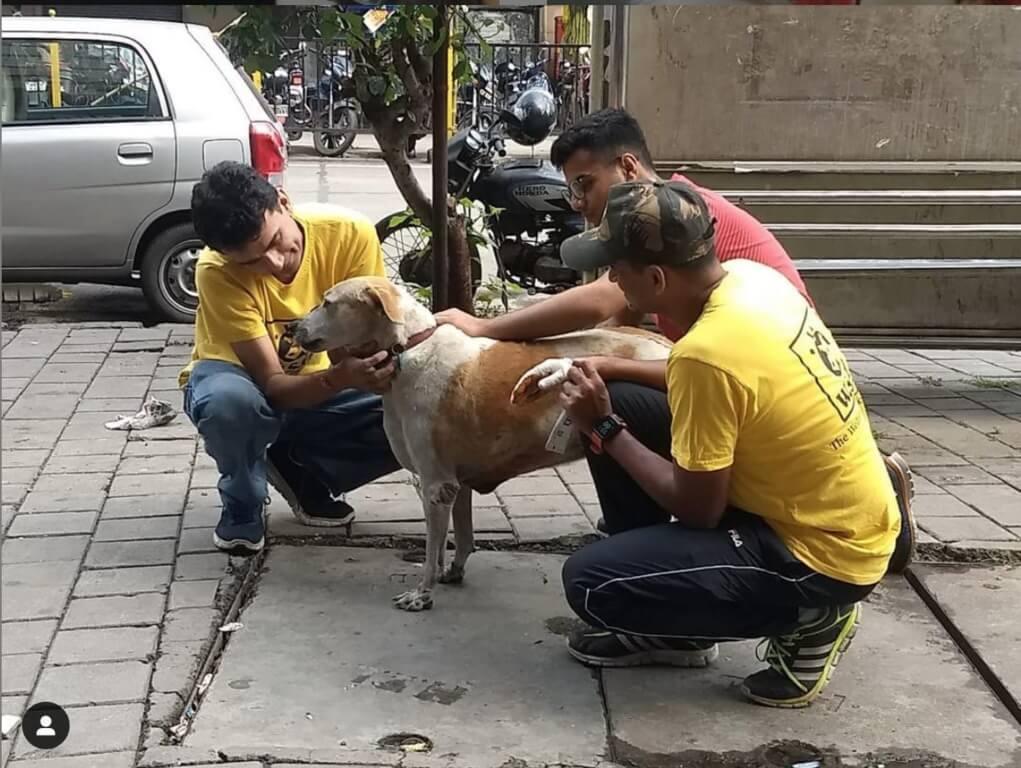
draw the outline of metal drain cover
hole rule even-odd
[[[398,733],[385,736],[378,740],[377,744],[380,748],[394,751],[413,752],[428,752],[432,750],[433,744],[429,738],[418,734],[408,733]]]

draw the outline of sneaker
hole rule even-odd
[[[573,657],[586,665],[600,667],[627,667],[649,665],[665,665],[677,667],[705,667],[719,656],[718,646],[715,642],[657,638],[645,636],[626,635],[589,628],[572,631],[568,641],[568,650]]]
[[[889,561],[887,572],[896,574],[901,573],[910,565],[914,557],[917,543],[917,527],[912,508],[914,493],[913,477],[909,465],[897,452],[883,458],[896,494],[901,520],[901,528],[896,541],[894,551]]]
[[[780,708],[799,708],[807,706],[823,691],[830,681],[834,669],[856,633],[861,613],[860,604],[827,609],[822,617],[805,624],[789,634],[764,640],[758,648],[765,646],[765,653],[758,657],[770,667],[745,678],[741,690],[745,696],[756,703]]]
[[[221,518],[213,533],[213,541],[215,546],[222,551],[236,555],[250,555],[261,551],[265,545],[266,518],[265,507],[255,517],[255,519],[247,522],[236,522],[233,515],[227,512],[221,513]]]
[[[272,444],[267,451],[267,477],[269,482],[286,500],[296,518],[304,525],[316,527],[338,527],[352,523],[356,513],[343,497],[334,498],[328,488],[290,458],[287,444]]]

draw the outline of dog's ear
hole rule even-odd
[[[399,303],[399,294],[389,285],[375,285],[371,284],[365,287],[365,295],[367,300],[381,307],[384,313],[391,322],[400,324],[404,322],[403,312]]]

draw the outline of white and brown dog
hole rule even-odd
[[[327,291],[323,304],[293,326],[297,342],[311,351],[389,349],[399,354],[399,369],[389,392],[383,396],[385,431],[399,464],[418,477],[427,527],[425,564],[418,586],[393,598],[397,607],[414,612],[432,607],[434,584],[462,582],[466,562],[474,547],[471,514],[454,514],[455,555],[450,567],[442,569],[448,529],[456,496],[465,488],[488,494],[507,480],[528,472],[582,458],[581,440],[572,439],[563,454],[547,450],[547,440],[562,412],[555,397],[525,397],[542,378],[544,391],[561,381],[572,358],[607,355],[646,360],[667,358],[670,343],[664,338],[638,329],[600,328],[524,343],[470,337],[451,325],[437,326],[432,314],[404,289],[382,278],[351,278]]]

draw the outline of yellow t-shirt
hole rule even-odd
[[[327,353],[311,353],[300,348],[285,330],[288,323],[301,318],[321,303],[325,292],[339,282],[356,276],[385,276],[381,248],[373,224],[361,215],[340,207],[320,204],[307,204],[296,207],[293,215],[304,232],[304,251],[299,271],[291,283],[285,284],[269,276],[260,275],[228,261],[220,254],[208,248],[201,253],[196,270],[199,304],[195,324],[195,340],[191,362],[180,372],[179,385],[185,386],[195,362],[202,360],[220,360],[240,365],[231,344],[269,336],[278,354],[283,370],[288,374],[311,373],[327,368],[329,364]]]
[[[831,578],[858,585],[877,583],[883,576],[901,524],[896,498],[872,432],[864,404],[844,356],[819,316],[784,277],[769,267],[744,260],[729,260],[724,266],[728,274],[712,294],[693,328],[672,347],[667,368],[668,397],[672,415],[672,455],[680,467],[689,471],[713,471],[731,466],[729,503],[765,519],[800,562]]]

